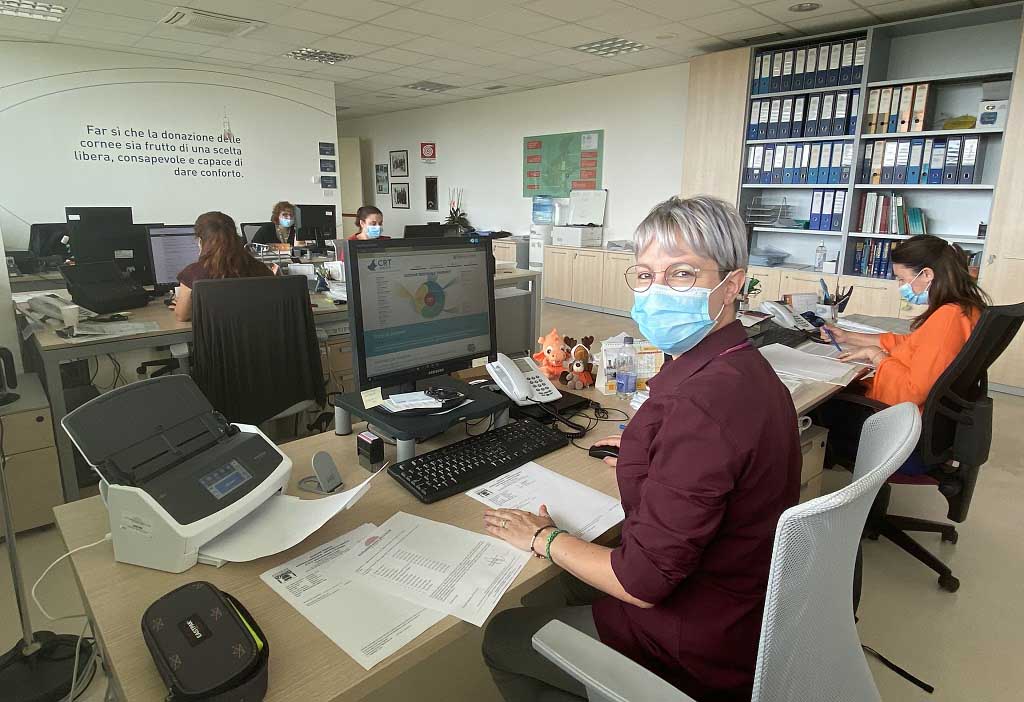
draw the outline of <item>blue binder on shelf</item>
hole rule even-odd
[[[805,136],[803,133],[804,118],[806,103],[806,96],[801,95],[794,98],[791,130],[790,133],[791,138],[799,138]]]
[[[828,183],[833,184],[840,184],[842,166],[843,146],[841,143],[834,143],[832,146],[831,160],[828,174]]]
[[[776,145],[774,153],[772,169],[772,175],[771,182],[774,184],[782,184],[784,173],[784,165],[786,149],[784,145]]]
[[[928,184],[942,184],[943,180],[943,172],[945,163],[946,145],[946,138],[940,137],[936,137],[933,144],[932,155],[929,166]]]
[[[781,106],[782,102],[781,98],[775,98],[770,100],[770,115],[767,127],[767,139],[776,139],[779,135],[779,123],[781,116]]]
[[[813,230],[821,230],[822,203],[824,191],[820,190],[813,190],[812,194],[810,211],[809,216],[809,227]]]
[[[770,77],[769,92],[777,92],[781,91],[782,70],[784,58],[783,51],[779,50],[772,53],[771,75]]]
[[[828,84],[828,70],[830,58],[830,45],[826,43],[819,46],[818,53],[817,69],[815,75],[815,88],[825,88]]]
[[[831,135],[832,120],[835,112],[835,93],[829,92],[822,94],[821,99],[820,110],[818,118],[818,127],[817,134],[822,137]]]
[[[840,91],[836,93],[834,105],[834,113],[831,130],[831,135],[836,136],[840,136],[845,135],[847,127],[848,119],[849,100],[850,98],[849,91]]]
[[[856,42],[852,78],[852,84],[857,84],[861,83],[863,76],[863,68],[866,60],[867,42],[866,38],[856,39]]]
[[[900,112],[899,108],[902,92],[901,86],[893,86],[891,106],[885,131],[888,133],[897,133],[900,119]]]
[[[815,87],[816,68],[819,54],[818,46],[815,45],[807,47],[807,54],[802,89],[809,90]]]
[[[779,123],[778,138],[783,139],[791,138],[790,137],[794,97],[783,98]]]
[[[753,140],[757,139],[758,128],[760,116],[760,100],[751,100],[750,114],[748,123],[747,138],[749,140]]]
[[[775,145],[769,144],[764,147],[764,157],[762,163],[762,168],[760,178],[761,184],[767,184],[771,183],[771,173],[774,161],[774,157]]]
[[[829,167],[831,160],[832,144],[824,141],[821,145],[819,160],[817,166],[817,170],[816,183],[821,184],[828,184]]]
[[[760,88],[761,66],[761,54],[759,53],[754,57],[751,86],[751,94],[757,94]]]
[[[907,183],[909,160],[911,144],[911,139],[899,139],[897,142],[897,149],[896,160],[893,172],[893,183],[902,185]]]
[[[943,173],[943,185],[954,185],[958,183],[959,179],[959,169],[963,137],[957,136],[947,138],[945,158]]]
[[[810,153],[808,161],[807,174],[807,184],[818,184],[819,161],[821,156],[821,143],[811,143],[809,151]]]
[[[781,80],[781,91],[788,91],[793,89],[793,71],[795,60],[795,50],[789,49],[783,51],[783,66]]]
[[[796,146],[793,144],[786,144],[785,149],[783,172],[783,184],[793,184],[795,181],[796,155]]]
[[[918,184],[920,180],[925,140],[922,136],[910,139],[910,147],[909,160],[907,168],[906,183],[911,184]]]
[[[767,138],[767,129],[770,116],[770,100],[766,99],[762,99],[760,102],[760,113],[757,128],[757,138],[762,140]]]
[[[839,85],[840,70],[842,57],[842,42],[832,43],[830,50],[828,68],[827,72],[826,85],[830,87]]]
[[[817,130],[818,118],[820,110],[821,94],[816,94],[808,97],[806,118],[804,124],[804,132],[803,136],[809,138],[817,136]]]
[[[834,206],[835,190],[824,190],[822,200],[820,222],[820,230],[827,231],[831,230],[832,214]]]
[[[752,183],[752,173],[754,168],[755,146],[747,146],[747,153],[746,166],[744,171],[743,180],[744,183]]]
[[[801,184],[808,184],[810,158],[812,149],[812,145],[808,143],[803,143],[798,146],[799,156],[798,155],[799,167],[797,173],[797,182]]]
[[[800,90],[804,88],[804,77],[806,69],[806,65],[807,51],[806,47],[796,48],[795,55],[792,83],[792,90]]]
[[[858,178],[858,182],[863,183],[870,183],[870,177],[871,163],[874,149],[876,145],[874,141],[869,141],[865,144],[863,157],[861,163],[860,173]]]
[[[836,190],[834,198],[834,204],[832,212],[831,227],[832,232],[841,230],[842,221],[844,212],[847,192],[843,190]]]
[[[753,166],[751,171],[750,178],[748,182],[753,183],[760,183],[765,150],[763,145],[755,145],[754,149]]]
[[[772,52],[766,51],[761,54],[761,70],[758,93],[766,93],[770,91],[770,77],[772,62]]]
[[[855,40],[844,41],[842,45],[841,62],[839,76],[839,85],[850,85],[853,81],[853,69],[855,49]]]
[[[855,135],[857,131],[857,127],[859,115],[860,103],[860,89],[853,89],[850,94],[849,109],[849,114],[848,125],[845,133],[849,135]]]

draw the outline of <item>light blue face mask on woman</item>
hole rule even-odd
[[[368,225],[366,231],[369,238],[379,238],[382,232],[382,225]]]
[[[293,224],[293,219],[289,217],[283,216],[279,218],[279,222],[280,226],[286,228],[290,228]]]
[[[901,298],[911,304],[920,305],[928,305],[928,288],[918,294],[912,289],[912,284],[923,272],[923,268],[910,282],[902,284],[899,290]]]
[[[645,292],[634,292],[634,304],[631,310],[631,316],[637,323],[641,333],[645,339],[667,354],[677,356],[690,350],[707,336],[724,310],[724,305],[714,318],[710,317],[709,296],[724,283],[724,278],[714,289],[694,287],[686,291],[678,291],[666,285],[654,284]]]

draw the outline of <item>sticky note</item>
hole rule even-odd
[[[384,403],[381,387],[377,387],[367,390],[361,392],[361,398],[365,409],[369,409]]]
[[[477,368],[475,367],[480,367],[485,366],[488,361],[488,357],[480,357],[472,359],[472,367]]]

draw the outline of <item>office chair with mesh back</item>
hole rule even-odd
[[[904,403],[882,410],[866,420],[862,430],[853,482],[845,488],[790,508],[781,515],[776,529],[752,693],[752,702],[789,702],[797,700],[843,700],[873,702],[881,699],[862,650],[856,626],[851,595],[855,558],[866,516],[879,489],[913,451],[921,432],[921,418],[914,404]],[[691,698],[624,656],[556,619],[543,627],[533,637],[534,648],[586,687],[590,702],[639,702],[649,700],[669,702],[693,702]]]
[[[927,397],[923,411],[923,430],[919,444],[911,460],[931,469],[920,475],[895,474],[881,490],[867,522],[865,535],[872,539],[884,536],[936,572],[940,587],[954,593],[960,584],[949,567],[911,537],[907,532],[939,533],[943,541],[955,544],[959,538],[955,525],[887,513],[893,484],[922,485],[938,488],[948,502],[947,518],[957,523],[965,522],[981,467],[988,459],[992,433],[992,401],[987,394],[987,371],[1014,338],[1024,321],[1024,303],[992,307],[985,308],[965,346],[937,381]],[[887,406],[859,395],[844,393],[833,399],[859,406],[867,416]],[[833,461],[847,467],[853,465],[853,456],[833,455]]]
[[[258,231],[264,226],[271,223],[269,222],[258,222],[254,223],[242,223],[239,225],[241,234],[243,241],[247,243],[251,242]]]
[[[320,353],[305,276],[276,276],[197,281],[193,291],[193,378],[214,407],[230,421],[256,424],[324,406],[325,396]]]

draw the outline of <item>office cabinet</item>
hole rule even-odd
[[[355,390],[354,373],[352,354],[352,345],[350,336],[343,339],[327,343],[327,357],[323,367],[328,377],[328,392],[351,391]]]
[[[571,301],[585,305],[600,306],[602,298],[603,276],[605,253],[601,250],[592,250],[580,249],[575,252],[575,258],[572,268],[572,292]]]
[[[496,261],[506,261],[517,262],[517,257],[516,245],[514,242],[497,240],[492,243],[492,251]]]
[[[53,507],[63,503],[63,494],[49,406],[41,384],[35,374],[26,374],[19,377],[17,387],[12,390],[20,395],[20,399],[0,408],[0,422],[3,426],[5,473],[15,530],[18,532],[53,523]]]
[[[781,270],[780,297],[787,294],[802,293],[822,293],[820,283],[823,279],[831,291],[835,291],[838,279],[837,275],[819,273],[811,271],[806,272],[789,270]]]
[[[899,285],[898,281],[884,279],[871,279],[849,276],[842,276],[840,285],[844,288],[853,286],[853,292],[844,314],[861,314],[885,317],[898,317],[901,300],[898,293]]]
[[[573,268],[575,256],[575,250],[571,248],[546,246],[544,254],[543,279],[544,298],[568,301],[572,300],[573,284]]]
[[[823,474],[826,442],[827,443],[828,430],[820,426],[812,425],[800,435],[801,445],[802,461],[800,494],[799,501],[803,502],[820,496],[822,491]]]
[[[747,296],[748,309],[757,310],[760,304],[765,301],[777,301],[780,297],[781,271],[778,269],[762,267],[749,267],[747,276],[759,280],[759,292]]]
[[[626,284],[624,274],[627,268],[635,264],[635,258],[632,254],[614,253],[606,253],[603,272],[601,306],[607,308],[628,312],[632,309],[633,301],[633,292]]]

